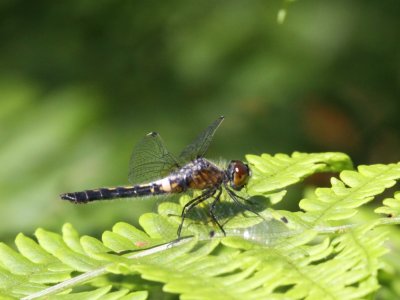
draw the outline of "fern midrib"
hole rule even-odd
[[[369,253],[366,251],[365,247],[362,247],[362,244],[359,243],[359,241],[354,234],[354,232],[355,231],[351,230],[349,232],[352,239],[356,245],[363,253],[365,258],[366,258],[366,262],[367,264],[368,270],[371,270],[371,265],[372,265]]]

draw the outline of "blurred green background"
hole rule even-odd
[[[342,151],[350,154],[356,164],[400,161],[399,83],[400,79],[400,7],[398,0],[388,1],[301,1],[290,3],[286,20],[282,25],[277,22],[278,10],[286,5],[283,1],[175,1],[69,1],[65,2],[2,0],[0,7],[0,240],[8,240],[21,231],[31,235],[36,227],[59,230],[61,224],[69,221],[83,234],[98,234],[119,220],[136,224],[139,214],[153,210],[154,203],[136,200],[96,203],[85,206],[77,206],[59,200],[58,195],[63,192],[127,183],[128,163],[132,146],[148,131],[159,131],[172,152],[177,153],[217,116],[225,114],[226,120],[216,135],[208,156],[212,158],[241,159],[248,153]]]

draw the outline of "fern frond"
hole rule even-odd
[[[340,179],[332,178],[332,188],[318,188],[299,203],[305,212],[276,211],[269,209],[259,212],[264,216],[273,216],[266,220],[232,209],[231,214],[222,215],[223,220],[231,218],[235,221],[226,223],[227,238],[215,231],[215,225],[202,223],[194,217],[185,222],[185,233],[193,236],[175,240],[177,227],[180,222],[179,214],[188,199],[182,196],[181,204],[165,202],[159,205],[159,214],[147,213],[138,220],[143,230],[126,223],[117,223],[111,230],[103,233],[101,240],[88,236],[82,236],[69,224],[64,225],[60,234],[40,229],[35,231],[35,240],[19,233],[15,241],[18,252],[4,244],[0,243],[0,297],[7,299],[36,299],[41,296],[53,299],[146,299],[162,292],[177,294],[183,299],[365,299],[379,288],[378,271],[382,265],[382,257],[388,250],[383,246],[387,235],[376,226],[400,223],[400,218],[386,218],[361,224],[342,223],[356,213],[358,208],[395,183],[400,178],[400,165],[359,166],[358,171],[341,171]],[[338,171],[352,167],[348,156],[336,153],[314,154],[295,153],[291,156],[279,155],[248,156],[254,173],[254,182],[249,183],[249,194],[261,194],[284,193],[286,187],[315,172]],[[398,204],[392,201],[386,201],[381,209],[387,213],[387,209],[396,210]],[[394,200],[399,201],[396,193]]]
[[[171,244],[163,249],[162,254],[142,251],[122,256],[108,253],[108,247],[94,247],[96,255],[105,254],[109,260],[102,267],[82,274],[88,276],[83,280],[72,286],[65,286],[65,291],[78,285],[90,285],[86,280],[96,278],[89,276],[91,272],[97,272],[97,276],[109,276],[113,274],[122,274],[126,276],[140,274],[145,280],[165,283],[164,291],[181,294],[183,299],[258,299],[267,297],[271,299],[287,299],[296,298],[299,294],[316,294],[314,298],[331,296],[335,299],[353,299],[352,295],[366,295],[377,288],[377,283],[370,278],[375,275],[378,266],[375,262],[385,252],[382,247],[383,236],[377,237],[371,234],[370,227],[345,233],[348,237],[340,236],[331,243],[328,237],[318,244],[306,245],[316,238],[316,231],[308,231],[285,239],[283,243],[276,244],[272,247],[265,247],[257,243],[247,242],[239,237],[228,237],[222,240],[224,247],[223,252],[218,238],[198,244],[194,241],[178,246]],[[106,285],[87,292],[73,292],[68,295],[56,296],[62,299],[96,299],[95,296],[106,294],[114,299],[125,299],[121,296],[129,292],[123,288],[110,292],[110,284],[115,284],[112,279],[107,277],[96,283]],[[26,286],[31,284],[18,282],[19,288],[13,290],[14,296],[19,296]],[[123,228],[129,232],[130,225],[123,223],[117,223],[116,228]],[[75,261],[71,262],[68,257],[64,264],[80,267]],[[87,244],[96,239],[85,237],[79,239]],[[62,237],[52,233],[52,237],[56,243]],[[62,231],[66,232],[73,228],[67,224]],[[359,288],[354,287],[355,283],[349,278],[356,278]],[[365,243],[365,247],[358,251],[353,250]],[[340,284],[332,285],[331,282],[340,280]],[[293,287],[285,292],[286,285]],[[35,288],[43,290],[43,285]],[[361,252],[366,259],[361,259]],[[29,290],[30,295],[36,290]],[[23,264],[31,264],[25,260]],[[133,226],[132,231],[138,231]],[[352,261],[357,256],[357,262]],[[59,259],[63,261],[62,254]]]
[[[340,173],[340,180],[333,178],[331,180],[332,188],[317,188],[312,197],[301,200],[299,206],[306,212],[297,214],[313,226],[323,225],[327,222],[347,219],[355,215],[357,212],[356,208],[364,204],[373,200],[375,196],[381,194],[384,190],[393,186],[400,177],[400,164],[392,164],[388,165],[380,165],[362,166],[358,167],[358,171],[344,171]]]
[[[321,172],[337,172],[348,169],[352,169],[352,163],[349,157],[342,153],[306,153],[294,152],[291,156],[284,154],[277,154],[273,156],[264,153],[260,156],[252,155],[246,155],[246,159],[250,163],[253,175],[248,188],[253,195],[263,195],[268,197],[272,197],[271,201],[273,204],[279,202],[285,194],[283,189],[302,180],[306,177],[314,173]]]

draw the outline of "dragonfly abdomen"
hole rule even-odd
[[[118,198],[125,198],[140,197],[156,195],[164,194],[165,192],[160,184],[151,183],[153,184],[140,185],[123,187],[106,188],[102,188],[62,194],[60,196],[62,199],[77,203],[85,203],[98,200],[110,200]]]

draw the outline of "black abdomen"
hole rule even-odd
[[[164,192],[159,185],[155,184],[148,185],[140,185],[129,187],[103,188],[62,194],[60,195],[61,199],[66,200],[77,203],[85,203],[98,200],[110,200],[118,198],[127,198],[148,196],[155,195],[163,194]]]

